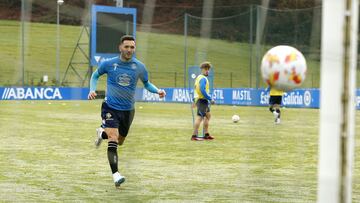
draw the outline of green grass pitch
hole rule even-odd
[[[106,143],[102,144],[99,149],[95,149],[93,142],[95,135],[95,130],[100,124],[100,100],[94,101],[0,101],[0,122],[1,126],[0,137],[0,200],[7,202],[52,202],[64,201],[109,202],[113,201],[128,202],[283,202],[315,202],[317,186],[318,124],[319,109],[283,109],[282,125],[274,125],[272,116],[266,107],[212,106],[211,132],[217,138],[212,141],[194,142],[190,140],[192,129],[192,119],[189,104],[137,103],[135,118],[129,134],[123,146],[119,148],[119,170],[127,179],[120,190],[116,190],[113,184],[106,153]],[[359,165],[356,160],[353,181],[354,186],[353,201],[360,201],[359,183]],[[232,114],[238,114],[241,118],[238,124],[231,123]]]

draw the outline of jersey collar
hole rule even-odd
[[[134,62],[134,56],[128,61],[124,61],[121,59],[121,55],[119,55],[118,58],[119,62],[124,63],[129,63]]]

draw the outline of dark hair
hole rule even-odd
[[[211,63],[206,61],[206,62],[201,63],[200,65],[200,69],[206,68],[209,69],[211,68]]]
[[[135,38],[133,36],[129,35],[125,35],[121,37],[120,44],[121,44],[126,40],[135,41]]]

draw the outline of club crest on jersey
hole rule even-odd
[[[115,71],[119,65],[116,63],[113,64],[114,70]]]
[[[127,74],[126,73],[119,75],[117,78],[117,83],[122,86],[129,86],[131,81],[131,77]]]
[[[131,66],[132,69],[136,69],[137,67],[135,63],[134,62]]]

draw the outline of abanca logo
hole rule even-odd
[[[39,99],[49,99],[47,100],[54,99],[62,99],[62,96],[60,92],[59,88],[4,88],[4,90],[2,94],[2,100],[17,100],[30,99],[34,100]]]

